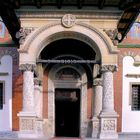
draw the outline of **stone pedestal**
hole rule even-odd
[[[118,117],[117,113],[113,112],[115,113],[103,113],[103,111],[100,115],[100,133],[99,138],[102,139],[106,139],[104,140],[109,139],[118,139],[117,128],[117,117]]]
[[[35,132],[36,120],[36,114],[32,112],[33,113],[29,112],[20,112],[18,115],[20,119],[20,124],[19,122],[20,126],[20,131],[18,135],[19,138],[36,138]]]
[[[114,109],[114,95],[113,78],[113,72],[116,71],[117,67],[113,65],[107,65],[102,67],[103,79],[103,103],[102,110],[99,116],[100,118],[100,131],[99,138],[102,139],[116,139],[118,138],[117,129],[117,118],[118,116]]]

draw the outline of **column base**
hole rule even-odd
[[[100,117],[100,129],[99,138],[102,139],[118,139],[117,128],[117,122],[118,114],[114,111],[112,112],[101,112]]]
[[[20,119],[20,124],[19,122],[20,127],[20,131],[18,135],[18,137],[23,138],[37,138],[37,135],[35,133],[36,119],[36,113],[32,112],[20,112],[18,115]]]
[[[95,117],[93,117],[92,122],[93,129],[92,130],[92,138],[98,138],[99,130],[99,118]]]

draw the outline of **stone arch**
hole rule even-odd
[[[99,30],[86,24],[80,23],[76,23],[76,25],[71,28],[66,28],[64,27],[59,23],[56,24],[46,25],[36,30],[29,35],[25,41],[23,45],[21,45],[19,50],[20,54],[20,64],[27,63],[31,63],[35,64],[36,63],[36,59],[38,58],[40,53],[43,49],[45,47],[50,43],[57,40],[67,38],[75,39],[84,41],[86,43],[91,47],[93,48],[97,55],[96,58],[97,59],[101,58],[102,62],[102,64],[116,64],[117,62],[117,55],[118,51],[116,47],[117,46],[114,46],[109,37],[101,30]]]
[[[4,50],[0,51],[0,62],[2,58],[2,57],[6,55],[11,56],[15,64],[16,61],[17,63],[17,56],[18,58],[17,53],[14,52],[17,50],[13,49],[15,50]]]

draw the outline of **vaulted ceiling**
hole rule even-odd
[[[104,10],[105,8],[109,8],[111,9],[113,7],[117,8],[122,11],[122,15],[120,21],[119,19],[118,25],[117,27],[119,32],[122,34],[122,39],[119,41],[123,41],[122,40],[129,30],[133,23],[137,17],[140,11],[140,1],[138,0],[1,0],[0,3],[0,16],[1,16],[3,21],[7,27],[8,30],[11,35],[13,40],[17,43],[18,43],[18,40],[15,35],[16,35],[16,32],[19,31],[20,27],[20,22],[15,12],[15,9],[19,9],[24,6],[33,6],[37,8],[41,8],[44,6],[48,7],[50,6],[54,6],[58,8],[59,9],[63,9],[63,6],[74,6],[78,8],[76,9],[81,9],[84,7],[96,7],[100,10]]]

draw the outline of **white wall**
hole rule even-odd
[[[3,110],[0,110],[0,131],[12,130],[12,57],[7,55],[6,55],[2,57],[0,61],[0,73],[7,72],[8,72],[8,75],[6,76],[0,76],[0,81],[5,81],[5,104],[3,106]]]
[[[123,96],[122,113],[122,132],[140,132],[140,111],[132,111],[131,109],[130,96],[131,98],[130,93],[130,83],[134,82],[135,83],[140,83],[140,78],[131,77],[130,79],[130,77],[126,77],[126,74],[140,74],[140,66],[138,67],[136,67],[133,65],[134,61],[132,57],[128,56],[126,56],[125,58],[124,56],[123,63]]]

